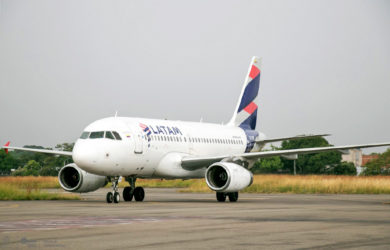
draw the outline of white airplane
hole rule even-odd
[[[277,156],[293,159],[299,154],[304,154],[337,150],[344,151],[348,149],[387,146],[390,142],[384,143],[326,147],[271,151],[260,151],[266,143],[299,138],[327,135],[312,135],[270,139],[266,139],[265,135],[256,131],[256,126],[258,106],[258,95],[261,71],[261,63],[257,57],[253,57],[236,107],[229,123],[225,125],[206,123],[175,121],[139,118],[117,117],[110,117],[95,121],[86,127],[77,141],[72,152],[14,147],[9,146],[9,142],[2,147],[6,150],[12,149],[71,156],[74,162],[63,167],[59,172],[58,178],[63,189],[70,192],[90,192],[106,185],[108,180],[112,181],[112,192],[107,193],[106,199],[108,203],[119,203],[118,181],[122,175],[129,184],[123,191],[123,200],[128,201],[134,200],[142,201],[145,195],[144,188],[135,186],[136,178],[180,179],[205,178],[207,184],[211,190],[216,191],[216,199],[222,203],[228,197],[231,202],[238,201],[238,192],[252,184],[253,176],[249,170],[259,158]]]

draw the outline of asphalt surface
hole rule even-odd
[[[289,249],[390,249],[390,195],[293,195],[241,194],[238,203],[217,203],[214,194],[196,194],[180,193],[173,189],[146,189],[146,197],[144,202],[122,202],[118,204],[105,204],[105,195],[108,189],[102,189],[89,194],[82,194],[82,201],[0,201],[0,249],[134,249]]]

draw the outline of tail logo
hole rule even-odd
[[[245,83],[243,87],[242,94],[238,107],[234,122],[236,126],[239,126],[245,129],[249,129],[254,130],[256,127],[257,113],[258,107],[256,99],[258,95],[260,84],[260,79],[261,71],[256,58],[255,57],[252,61],[248,75],[247,75]]]

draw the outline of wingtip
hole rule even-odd
[[[8,147],[10,145],[10,141],[9,141],[2,147]],[[9,151],[8,148],[4,148],[6,154],[8,154]]]

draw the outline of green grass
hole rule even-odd
[[[0,177],[0,200],[76,200],[80,199],[80,195],[74,194],[50,193],[40,189],[49,188],[59,188],[59,184],[56,177],[40,177],[29,176],[25,177]]]
[[[252,185],[241,191],[245,193],[280,193],[303,194],[390,194],[390,176],[338,176],[316,175],[297,176],[287,175],[255,175]],[[195,180],[189,187],[179,190],[182,192],[210,192],[210,190],[204,182],[200,184],[199,180]]]
[[[252,186],[240,191],[246,193],[281,193],[304,194],[390,194],[390,176],[339,176],[317,175],[296,176],[288,175],[255,175]],[[40,199],[80,199],[79,195],[69,194],[54,194],[45,192],[40,189],[49,188],[60,188],[57,177],[36,177],[30,176],[28,177],[0,177],[0,200],[23,199],[29,200]],[[180,180],[167,180],[153,179],[149,180],[137,179],[136,185],[148,188],[179,188],[179,192],[213,192],[208,187],[204,179]],[[129,185],[124,179],[119,185],[122,188]],[[110,182],[106,187],[111,187]]]

